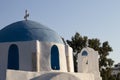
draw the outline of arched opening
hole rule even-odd
[[[57,46],[55,45],[53,45],[51,49],[51,68],[54,70],[60,70],[59,59],[59,51]]]
[[[8,63],[7,68],[10,69],[19,70],[19,51],[17,45],[13,44],[9,47],[8,56]]]
[[[82,54],[82,56],[88,56],[88,55],[87,51],[83,51]]]
[[[86,58],[86,62],[84,63],[88,64],[88,59],[87,58],[88,54],[87,51],[83,51],[82,54],[82,55],[84,58],[85,60]]]

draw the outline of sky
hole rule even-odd
[[[65,38],[65,40],[70,40],[72,36],[74,36],[76,32],[79,32],[81,36],[88,36],[88,38],[98,38],[102,42],[108,41],[110,45],[113,49],[113,52],[110,53],[109,57],[113,59],[116,62],[114,63],[119,63],[120,61],[120,36],[119,38],[120,32],[120,0],[0,0],[0,29],[12,23],[19,21],[24,20],[25,10],[27,9],[30,15],[31,16],[27,19],[31,20],[36,21],[52,29],[58,33],[61,36]]]

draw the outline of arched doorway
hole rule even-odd
[[[19,70],[19,51],[17,45],[13,44],[9,47],[8,54],[8,63],[7,68],[10,69]]]

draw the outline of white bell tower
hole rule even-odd
[[[78,72],[81,73],[93,73],[95,77],[95,80],[102,80],[100,76],[99,68],[99,64],[98,57],[99,59],[98,51],[93,50],[92,48],[87,47],[82,49],[80,54],[78,54]]]

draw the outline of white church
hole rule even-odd
[[[88,47],[82,49],[81,53],[79,53],[78,58],[78,71],[76,74],[74,71],[73,57],[73,53],[72,49],[69,45],[65,44],[64,43],[60,36],[54,31],[47,27],[37,22],[29,20],[23,20],[11,24],[7,26],[0,30],[0,80],[102,80],[102,77],[101,79],[99,69],[98,56],[99,58],[98,52]]]

